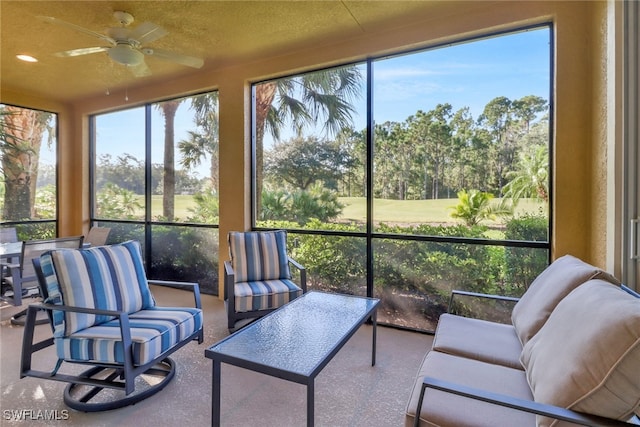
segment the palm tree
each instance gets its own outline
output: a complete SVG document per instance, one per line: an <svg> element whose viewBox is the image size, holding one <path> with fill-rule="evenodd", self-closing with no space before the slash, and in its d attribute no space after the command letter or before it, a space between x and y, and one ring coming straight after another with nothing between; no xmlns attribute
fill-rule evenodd
<svg viewBox="0 0 640 427"><path fill-rule="evenodd" d="M158 108L163 114L165 121L164 152L163 190L163 217L168 221L172 221L174 217L175 205L175 152L174 148L175 132L175 114L183 99L176 99L162 102L158 104Z"/></svg>
<svg viewBox="0 0 640 427"><path fill-rule="evenodd" d="M510 198L515 206L521 198L531 198L548 202L549 196L548 184L549 186L548 173L549 162L547 146L539 146L527 153L521 153L517 170L506 174L510 180L505 186L503 190L506 197Z"/></svg>
<svg viewBox="0 0 640 427"><path fill-rule="evenodd" d="M335 135L343 128L353 125L353 101L361 95L362 76L357 66L348 66L310 73L255 85L255 119L256 203L260 205L260 196L262 192L264 130L269 130L275 139L279 139L282 127L289 122L294 129L300 131L308 125L322 123L323 131L329 135Z"/></svg>
<svg viewBox="0 0 640 427"><path fill-rule="evenodd" d="M200 131L189 131L189 139L180 141L178 145L182 155L181 165L186 168L198 166L204 158L208 155L210 159L210 172L211 188L217 192L218 188L219 148L219 123L218 100L218 92L212 92L198 96L193 97L191 101L191 106L195 111L195 122Z"/></svg>
<svg viewBox="0 0 640 427"><path fill-rule="evenodd" d="M462 190L457 193L459 202L453 209L455 210L451 214L452 217L463 220L467 226L471 227L479 224L482 220L495 219L497 215L505 215L511 213L511 210L499 205L492 205L491 201L494 197L492 194L473 189L468 191Z"/></svg>
<svg viewBox="0 0 640 427"><path fill-rule="evenodd" d="M51 130L51 122L54 117L52 113L6 105L0 108L0 152L2 152L2 173L5 186L3 219L12 220L20 220L34 217L35 198L40 150L45 131L49 133L49 142L53 141L55 133Z"/></svg>

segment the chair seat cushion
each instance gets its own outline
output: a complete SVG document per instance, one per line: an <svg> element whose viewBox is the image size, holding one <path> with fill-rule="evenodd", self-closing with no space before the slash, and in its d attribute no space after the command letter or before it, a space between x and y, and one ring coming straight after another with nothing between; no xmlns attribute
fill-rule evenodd
<svg viewBox="0 0 640 427"><path fill-rule="evenodd" d="M524 370L520 361L522 348L514 327L509 325L477 319L448 314L442 314L439 320L433 344L433 350L517 369Z"/></svg>
<svg viewBox="0 0 640 427"><path fill-rule="evenodd" d="M153 360L182 341L202 327L202 310L196 308L180 307L152 307L129 315L129 319L132 344L133 364L137 366L145 364ZM110 321L78 331L65 338L56 338L56 345L58 357L67 361L75 361L109 363L124 363L123 344L118 319Z"/></svg>
<svg viewBox="0 0 640 427"><path fill-rule="evenodd" d="M235 303L235 308L236 312L246 312L260 310L277 308L302 295L302 289L290 280L286 279L280 280L271 280L235 283L234 287Z"/></svg>

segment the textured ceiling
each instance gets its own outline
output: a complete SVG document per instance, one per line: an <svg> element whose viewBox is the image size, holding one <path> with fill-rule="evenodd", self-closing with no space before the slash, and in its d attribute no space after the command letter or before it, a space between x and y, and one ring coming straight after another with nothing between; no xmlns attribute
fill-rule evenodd
<svg viewBox="0 0 640 427"><path fill-rule="evenodd" d="M125 66L112 62L105 52L75 57L57 58L53 53L72 49L106 45L96 37L37 19L38 15L54 17L100 33L118 25L112 13L119 10L131 13L136 19L131 28L147 20L168 30L169 34L149 44L153 47L204 58L204 69L215 69L226 65L278 55L301 49L355 37L365 33L407 25L425 19L431 9L450 2L420 1L40 1L0 0L0 38L1 56L0 79L2 90L24 91L61 102L66 102L103 93L107 88L130 87L187 75L198 70L147 56L146 63L153 73L149 77L135 77ZM40 60L34 64L16 60L15 54L29 54Z"/></svg>

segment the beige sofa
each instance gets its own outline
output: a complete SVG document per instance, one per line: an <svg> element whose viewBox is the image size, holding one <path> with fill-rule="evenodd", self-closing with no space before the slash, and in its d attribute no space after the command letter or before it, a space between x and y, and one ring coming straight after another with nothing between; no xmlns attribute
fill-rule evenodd
<svg viewBox="0 0 640 427"><path fill-rule="evenodd" d="M447 314L441 316L435 335L432 349L428 351L418 371L406 410L406 425L435 426L551 426L627 424L613 420L630 420L640 407L640 300L612 276L572 256L564 256L555 261L537 277L513 308L510 325ZM416 423L416 411L420 415Z"/></svg>

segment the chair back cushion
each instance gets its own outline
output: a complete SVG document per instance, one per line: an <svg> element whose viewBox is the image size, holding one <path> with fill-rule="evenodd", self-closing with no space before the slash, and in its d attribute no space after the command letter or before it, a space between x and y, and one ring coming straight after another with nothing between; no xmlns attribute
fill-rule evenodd
<svg viewBox="0 0 640 427"><path fill-rule="evenodd" d="M560 302L540 331L524 346L521 357L536 402L546 403L586 413L622 420L628 420L640 404L640 300L605 281L591 280L578 287ZM538 426L552 426L558 423L548 418L538 418Z"/></svg>
<svg viewBox="0 0 640 427"><path fill-rule="evenodd" d="M130 313L155 306L155 302L151 294L146 277L142 260L140 244L134 240L118 244L87 249L51 251L41 257L41 264L49 294L48 302L70 306L119 311ZM54 327L56 336L68 336L77 331L112 320L113 316L66 312L64 316L54 313Z"/></svg>
<svg viewBox="0 0 640 427"><path fill-rule="evenodd" d="M286 230L258 232L230 232L228 236L230 256L235 275L235 283L244 282L287 279L291 279L291 274L289 266L286 242L287 237Z"/></svg>
<svg viewBox="0 0 640 427"><path fill-rule="evenodd" d="M557 259L542 272L532 283L513 309L511 319L522 346L537 333L547 320L549 316L559 302L578 286L591 279L598 278L618 285L621 283L611 275L571 255L566 255Z"/></svg>

